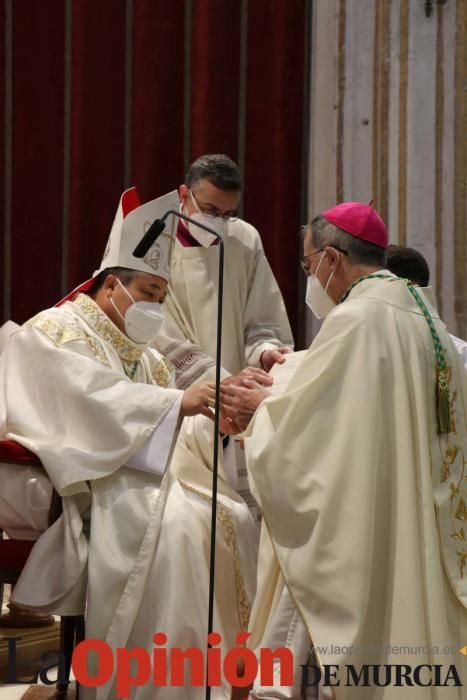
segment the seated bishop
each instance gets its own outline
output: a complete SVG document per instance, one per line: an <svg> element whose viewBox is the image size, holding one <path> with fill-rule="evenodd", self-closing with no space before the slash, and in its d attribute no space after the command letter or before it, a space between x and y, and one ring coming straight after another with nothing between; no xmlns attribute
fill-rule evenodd
<svg viewBox="0 0 467 700"><path fill-rule="evenodd" d="M175 192L140 206L135 189L123 193L100 269L55 307L39 313L11 336L0 358L0 439L14 440L37 455L46 471L43 477L0 465L0 477L11 486L2 490L0 505L0 527L28 538L38 537L12 597L17 605L62 615L86 614L86 638L104 640L111 649L141 647L152 653L155 632L167 634L167 647L207 649L210 529L211 525L214 386L206 382L194 384L183 391L175 388L173 367L150 345L164 320L161 309L169 279L175 222L169 217L166 228L142 259L132 253L154 219L179 205ZM257 529L246 505L233 488L234 477L225 466L221 441L219 465L214 614L214 630L221 635L223 651L234 646L237 633L247 629L250 606L254 595ZM150 681L133 688L132 699L182 697L180 688L155 687ZM82 687L82 698L104 700L116 697L114 676L99 688ZM52 485L62 498L63 514L50 528L45 527ZM189 687L188 679L182 696L194 700L205 696L203 687ZM15 500L28 481L35 490L19 509ZM230 690L224 680L215 697L230 697ZM89 674L98 673L96 659L90 658Z"/></svg>

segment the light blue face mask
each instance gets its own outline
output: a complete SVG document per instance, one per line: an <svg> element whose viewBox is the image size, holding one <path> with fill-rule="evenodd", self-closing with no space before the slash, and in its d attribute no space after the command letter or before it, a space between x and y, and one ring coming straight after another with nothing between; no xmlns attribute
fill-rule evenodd
<svg viewBox="0 0 467 700"><path fill-rule="evenodd" d="M120 311L111 297L110 300L116 311L124 322L126 335L133 341L140 344L148 344L156 337L164 321L164 316L161 304L157 302L135 301L131 294L121 282L117 279L118 282L132 302L123 315Z"/></svg>

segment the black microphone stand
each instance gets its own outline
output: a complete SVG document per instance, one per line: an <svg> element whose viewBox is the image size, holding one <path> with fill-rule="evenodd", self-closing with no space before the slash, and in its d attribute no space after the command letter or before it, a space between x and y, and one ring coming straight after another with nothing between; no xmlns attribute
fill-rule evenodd
<svg viewBox="0 0 467 700"><path fill-rule="evenodd" d="M168 210L161 219L155 220L133 252L134 257L143 258L165 228L165 222L170 214L191 223L215 236L219 244L218 298L217 312L215 389L214 424L213 475L211 519L210 565L209 588L208 625L208 635L213 632L215 577L215 554L217 523L218 461L219 441L220 395L222 324L224 269L224 242L221 236L213 229L176 210ZM208 683L206 663L206 700L211 700L211 688Z"/></svg>

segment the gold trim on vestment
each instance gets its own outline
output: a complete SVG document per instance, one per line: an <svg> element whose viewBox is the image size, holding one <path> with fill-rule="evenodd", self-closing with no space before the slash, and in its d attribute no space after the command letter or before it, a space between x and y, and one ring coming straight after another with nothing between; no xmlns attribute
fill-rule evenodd
<svg viewBox="0 0 467 700"><path fill-rule="evenodd" d="M217 518L222 528L225 541L232 556L234 569L237 600L237 608L242 632L248 630L251 608L250 602L246 593L243 576L241 570L240 557L234 523L230 514L227 509L222 504L217 503ZM212 504L212 498L179 479L179 481L183 488L195 494L208 503Z"/></svg>
<svg viewBox="0 0 467 700"><path fill-rule="evenodd" d="M451 394L449 406L451 427L451 433L444 435L439 435L439 445L443 461L439 477L439 482L435 487L437 519L437 523L440 540L440 547L446 573L457 599L466 607L466 601L461 598L461 592L464 587L464 579L467 575L467 539L465 531L465 524L467 520L467 478L466 471L467 461L457 431L458 419L462 420L463 406L458 404L461 400L458 392L454 390ZM450 384L452 379L449 371L448 380Z"/></svg>
<svg viewBox="0 0 467 700"><path fill-rule="evenodd" d="M161 357L159 362L155 369L152 372L152 377L155 383L159 386L166 388L171 384L172 376L172 371L169 363L165 358Z"/></svg>
<svg viewBox="0 0 467 700"><path fill-rule="evenodd" d="M87 321L102 338L113 347L121 359L127 362L137 362L141 357L147 348L147 344L139 344L134 342L121 332L117 327L90 296L80 293L72 303L78 306L85 315Z"/></svg>
<svg viewBox="0 0 467 700"><path fill-rule="evenodd" d="M133 381L141 358L147 349L147 345L134 343L117 328L90 296L80 293L73 302L80 310L80 315L103 340L116 352L120 359L126 376ZM56 346L60 347L69 342L81 339L87 343L94 357L107 367L111 366L101 343L93 335L89 335L80 324L72 320L62 321L50 316L44 311L29 320L24 326L41 329ZM154 354L154 361L158 363L150 370L153 381L159 386L165 388L170 386L172 380L173 368L170 362L161 356L157 362L157 354Z"/></svg>
<svg viewBox="0 0 467 700"><path fill-rule="evenodd" d="M60 347L72 341L81 340L85 341L88 345L93 355L105 366L110 367L109 362L101 346L95 338L86 334L82 327L77 324L72 324L68 323L64 324L53 318L49 318L42 312L25 323L24 326L28 328L35 328L43 331L56 347Z"/></svg>

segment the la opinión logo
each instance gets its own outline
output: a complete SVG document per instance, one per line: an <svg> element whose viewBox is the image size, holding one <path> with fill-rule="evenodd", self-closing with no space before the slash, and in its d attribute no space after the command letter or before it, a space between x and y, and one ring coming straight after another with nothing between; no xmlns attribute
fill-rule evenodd
<svg viewBox="0 0 467 700"><path fill-rule="evenodd" d="M117 698L129 698L132 688L151 684L155 687L220 686L225 682L236 688L249 688L257 679L261 686L294 686L294 661L291 649L280 647L275 649L261 648L257 654L244 646L250 634L246 632L236 634L236 647L228 651L223 658L219 646L222 641L221 635L213 632L207 636L208 647L204 650L197 647L183 648L166 648L167 638L166 633L158 632L152 636L154 647L151 654L144 648L119 648L115 651L103 640L89 639L82 642L75 648L72 660L72 668L75 678L81 685L95 688L106 684L115 678ZM315 665L301 665L301 683L302 687L319 686L405 687L409 686L430 687L464 687L455 665L423 664L412 666L404 664L377 665L373 664L353 665ZM48 677L48 673L58 664L58 681L66 682L65 664L63 654L54 652L42 656L43 666L27 683L36 683L39 676L43 683L50 685L56 682ZM8 683L18 683L16 676L16 643L19 639L11 638L8 642ZM93 667L96 671L94 675L89 672L88 663L90 655L94 662Z"/></svg>
<svg viewBox="0 0 467 700"><path fill-rule="evenodd" d="M107 684L115 675L117 698L128 698L132 688L151 684L156 687L208 686L213 687L221 686L224 679L231 686L242 688L251 687L258 674L262 685L276 685L278 681L275 660L280 662L279 682L281 686L293 686L293 655L290 649L284 648L271 649L267 648L260 649L258 656L250 649L243 647L249 636L249 632L236 634L236 646L227 652L223 659L221 651L218 647L222 640L221 635L213 632L207 636L208 647L205 651L195 646L183 650L177 647L166 649L167 634L160 632L153 635L154 648L151 656L145 648L118 648L115 653L107 643L101 640L90 639L82 642L77 646L73 654L72 667L75 678L81 685L89 687L97 687ZM97 675L90 675L88 671L88 658L90 654L97 655ZM189 662L189 672L187 675L185 665Z"/></svg>

